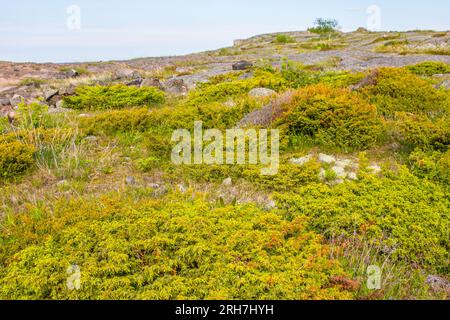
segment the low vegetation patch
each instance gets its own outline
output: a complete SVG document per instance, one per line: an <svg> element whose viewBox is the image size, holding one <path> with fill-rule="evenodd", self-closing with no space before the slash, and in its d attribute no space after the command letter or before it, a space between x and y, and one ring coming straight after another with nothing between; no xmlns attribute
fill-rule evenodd
<svg viewBox="0 0 450 320"><path fill-rule="evenodd" d="M96 110L119 109L130 107L155 106L163 103L165 99L163 92L156 88L150 87L137 88L132 86L118 85L113 85L111 86L82 86L77 88L74 96L65 97L64 100L65 106L69 108L81 110Z"/></svg>
<svg viewBox="0 0 450 320"><path fill-rule="evenodd" d="M193 105L201 105L210 102L223 101L235 97L246 95L252 88L262 87L272 89L276 91L285 89L287 84L285 79L283 79L279 73L262 70L256 70L254 74L253 78L242 80L236 79L233 76L216 78L211 82L200 84L197 89L191 92L189 96L189 103Z"/></svg>
<svg viewBox="0 0 450 320"><path fill-rule="evenodd" d="M348 183L331 188L326 185L311 185L296 191L296 195L281 195L277 197L291 218L302 216L310 217L310 228L331 237L343 235L351 236L355 233L373 241L381 251L381 255L390 256L411 261L426 267L444 272L449 248L448 241L448 212L449 201L444 188L416 177L403 168L399 168L397 173L386 173L386 177L380 178L373 175L361 175L361 181Z"/></svg>
<svg viewBox="0 0 450 320"><path fill-rule="evenodd" d="M327 246L321 244L321 237L305 228L307 221L304 217L285 221L279 214L263 211L253 205L214 207L203 201L189 199L182 195L175 195L159 200L134 199L130 196L111 195L96 199L65 200L54 204L54 209L43 207L34 207L23 213L9 219L9 226L16 226L8 232L0 235L2 246L0 250L0 298L5 299L261 299L347 299L351 297L351 293L332 281L334 276L346 277L345 273L336 261L329 259ZM75 264L81 269L81 290L69 290L66 285L67 269Z"/></svg>
<svg viewBox="0 0 450 320"><path fill-rule="evenodd" d="M288 134L295 135L303 135L311 137L319 144L323 145L332 146L348 151L352 150L365 149L375 145L380 138L382 131L382 126L377 114L377 110L375 106L369 104L357 94L351 92L346 89L335 88L324 85L316 85L301 89L293 93L291 100L283 107L286 111L283 116L279 119L277 124L287 130Z"/></svg>
<svg viewBox="0 0 450 320"><path fill-rule="evenodd" d="M277 35L274 41L274 43L281 44L285 44L294 43L296 42L295 39L288 35L282 34L278 34L280 35Z"/></svg>
<svg viewBox="0 0 450 320"><path fill-rule="evenodd" d="M185 95L165 97L163 92L155 88L139 88L122 85L78 87L75 95L65 98L66 106L76 110L55 114L43 103L20 104L9 118L0 118L0 299L428 299L448 299L448 290L430 290L429 275L448 279L448 236L450 165L450 93L445 88L436 89L435 74L448 73L448 64L427 62L412 66L359 72L341 71L342 59L333 54L310 66L283 60L281 68L271 60L255 62L251 70L233 72L212 77ZM204 129L217 129L220 134L237 127L248 129L280 129L279 173L269 176L260 175L263 164L205 164L177 165L171 161L173 130L178 129L194 130L194 121L201 121ZM337 44L341 39L334 24L321 23L307 45ZM160 78L167 78L186 66L180 73L196 72L210 61L181 61L159 71ZM367 287L368 266L379 266L382 272L382 288L376 291ZM69 290L68 283L75 269L81 272L80 290ZM280 45L269 46L282 52L299 50L300 44L282 46L290 40L280 39ZM392 39L383 38L384 42L401 40L395 33ZM377 35L362 35L368 42ZM256 50L258 41L248 45ZM358 150L365 150L356 161ZM268 97L254 97L267 92Z"/></svg>
<svg viewBox="0 0 450 320"><path fill-rule="evenodd" d="M426 114L430 116L439 116L449 112L450 108L450 103L449 94L434 88L430 82L417 76L409 71L404 69L386 68L380 68L375 81L375 85L365 88L364 92L370 102L376 105L380 114L391 118L395 112L406 112L420 114Z"/></svg>
<svg viewBox="0 0 450 320"><path fill-rule="evenodd" d="M422 76L432 76L438 74L450 74L450 65L447 64L442 62L435 62L429 61L431 62L425 62L415 65L407 67L408 70L417 75Z"/></svg>
<svg viewBox="0 0 450 320"><path fill-rule="evenodd" d="M17 177L25 173L34 163L34 155L35 151L34 147L17 141L5 143L0 143L0 176L2 179L7 179Z"/></svg>

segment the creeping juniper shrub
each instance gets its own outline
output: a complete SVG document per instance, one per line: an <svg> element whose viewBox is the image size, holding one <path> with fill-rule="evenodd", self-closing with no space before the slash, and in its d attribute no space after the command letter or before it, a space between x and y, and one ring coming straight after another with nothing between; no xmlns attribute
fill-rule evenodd
<svg viewBox="0 0 450 320"><path fill-rule="evenodd" d="M0 275L0 299L196 299L350 299L352 293L331 282L333 276L346 277L338 262L329 258L328 247L323 244L320 236L306 229L306 219L301 217L287 221L275 212L267 212L253 205L227 205L213 206L209 203L179 194L174 194L158 200L147 197L137 201L130 194L120 197L116 194L99 198L57 201L51 208L33 206L21 214L10 218L9 223L15 226L11 231L0 233L0 261L2 268ZM80 268L82 285L79 290L67 290L67 268L74 263ZM32 212L38 212L39 219L33 218Z"/></svg>
<svg viewBox="0 0 450 320"><path fill-rule="evenodd" d="M425 62L412 66L407 67L408 70L417 75L422 76L432 76L438 74L449 74L450 72L450 65L442 62L438 62L428 61L430 62Z"/></svg>
<svg viewBox="0 0 450 320"><path fill-rule="evenodd" d="M405 69L385 68L380 68L377 77L376 84L368 87L363 90L367 100L376 105L380 114L390 118L394 116L395 112L406 112L420 114L425 114L429 116L438 116L450 112L450 99L448 94L433 87L431 83L425 80Z"/></svg>
<svg viewBox="0 0 450 320"><path fill-rule="evenodd" d="M385 172L385 176L380 178L372 174L359 173L359 181L346 183L331 187L324 184L312 184L296 189L294 193L277 194L276 199L279 207L284 209L288 219L303 216L310 217L309 226L312 230L323 233L328 237L343 235L350 236L359 235L376 245L383 254L433 269L442 271L446 264L449 247L448 240L448 231L449 201L445 187L420 179L412 174L405 167L399 167L396 172Z"/></svg>
<svg viewBox="0 0 450 320"><path fill-rule="evenodd" d="M6 179L17 177L25 173L34 163L34 154L36 150L33 146L19 142L20 141L14 141L5 143L0 142L0 176L1 180Z"/></svg>
<svg viewBox="0 0 450 320"><path fill-rule="evenodd" d="M189 104L194 105L200 105L211 102L224 101L233 97L246 95L252 88L262 87L272 89L276 91L280 91L287 88L287 81L277 72L271 72L258 69L254 71L254 75L252 78L243 80L233 80L216 83L218 81L209 82L199 85L196 90L192 91L189 95Z"/></svg>
<svg viewBox="0 0 450 320"><path fill-rule="evenodd" d="M277 125L287 130L288 134L294 135L303 135L311 137L319 144L330 146L347 151L360 150L369 148L375 145L381 138L383 131L382 124L378 116L376 107L368 103L357 94L345 89L334 88L321 84L300 89L293 94L291 101L286 104L283 108L286 110L282 117L278 120Z"/></svg>
<svg viewBox="0 0 450 320"><path fill-rule="evenodd" d="M81 86L76 89L76 94L73 96L64 97L65 106L69 108L83 110L97 110L120 109L131 107L153 106L161 104L165 101L165 94L160 90L153 87L145 87L139 88L131 86L120 85L100 86Z"/></svg>

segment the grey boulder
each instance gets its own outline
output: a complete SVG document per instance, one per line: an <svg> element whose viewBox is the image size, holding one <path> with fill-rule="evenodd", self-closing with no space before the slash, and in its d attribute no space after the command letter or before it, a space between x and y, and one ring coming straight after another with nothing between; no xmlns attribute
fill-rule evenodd
<svg viewBox="0 0 450 320"><path fill-rule="evenodd" d="M252 63L248 61L242 60L232 65L232 69L235 70L245 70L249 69L253 67L253 65Z"/></svg>

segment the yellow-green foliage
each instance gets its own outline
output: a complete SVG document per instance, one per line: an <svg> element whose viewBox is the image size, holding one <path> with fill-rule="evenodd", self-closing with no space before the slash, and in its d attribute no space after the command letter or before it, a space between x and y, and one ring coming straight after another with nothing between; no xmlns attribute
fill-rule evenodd
<svg viewBox="0 0 450 320"><path fill-rule="evenodd" d="M287 129L288 133L294 135L303 135L313 137L317 143L328 146L332 146L346 150L363 149L369 148L376 144L382 133L382 128L381 123L377 115L377 111L375 106L369 104L357 94L345 89L334 88L322 84L304 88L294 92L291 100L285 107L286 111L277 124Z"/></svg>
<svg viewBox="0 0 450 320"><path fill-rule="evenodd" d="M33 156L35 151L34 147L17 141L6 143L0 143L0 176L1 180L19 176L30 168L34 164L34 160Z"/></svg>
<svg viewBox="0 0 450 320"><path fill-rule="evenodd" d="M9 218L6 228L2 228L0 238L0 299L348 299L352 295L330 280L335 276L346 277L337 261L330 260L327 247L321 243L321 237L305 229L306 217L285 220L277 213L263 211L252 205L238 206L213 207L208 203L175 194L161 200L134 200L130 197L107 196L97 199L64 200L53 204L52 209L45 207L30 207L26 212ZM81 270L81 290L68 290L67 285L67 269L75 263Z"/></svg>
<svg viewBox="0 0 450 320"><path fill-rule="evenodd" d="M20 141L26 144L30 144L36 146L44 144L56 144L63 143L69 139L73 139L76 135L76 129L71 129L51 128L49 129L39 128L31 130L20 130L15 132L11 132L6 134L0 135L0 143L8 143L16 141Z"/></svg>
<svg viewBox="0 0 450 320"><path fill-rule="evenodd" d="M314 161L312 161L304 166L300 166L288 163L281 163L279 167L278 174L274 175L261 175L261 165L196 165L168 166L165 168L168 176L175 179L181 176L197 182L201 182L222 183L223 180L230 177L235 181L246 181L251 183L256 188L261 190L282 192L286 191L290 191L313 182L318 182L318 178L320 170L320 164Z"/></svg>
<svg viewBox="0 0 450 320"><path fill-rule="evenodd" d="M403 40L397 40L389 41L382 45L375 48L375 52L386 53L396 53L401 55L414 54L419 54L442 55L450 55L450 50L448 46L444 45L440 45L430 46L426 45L422 46L416 42L417 43L412 43L405 39Z"/></svg>
<svg viewBox="0 0 450 320"><path fill-rule="evenodd" d="M351 236L355 234L360 235L374 242L381 250L380 254L402 259L442 271L447 267L447 262L449 246L448 237L449 202L447 189L416 177L408 172L406 168L400 168L397 174L386 172L387 176L381 178L374 175L360 175L360 181L347 183L332 187L323 184L317 185L310 185L296 190L296 194L281 194L277 196L279 202L290 218L306 216L312 218L309 223L311 229L325 234L330 237L344 235Z"/></svg>
<svg viewBox="0 0 450 320"><path fill-rule="evenodd" d="M422 76L430 76L438 74L445 74L450 73L450 65L447 64L442 62L438 62L428 61L430 62L425 62L412 66L407 67L408 70L417 75Z"/></svg>
<svg viewBox="0 0 450 320"><path fill-rule="evenodd" d="M96 110L119 109L130 107L151 106L163 103L165 99L162 91L153 87L146 87L140 88L118 84L120 85L104 86L81 86L76 89L76 95L63 98L66 107L74 109L91 110Z"/></svg>
<svg viewBox="0 0 450 320"><path fill-rule="evenodd" d="M278 34L275 39L274 42L274 43L281 44L295 43L296 42L295 39L288 35L284 34Z"/></svg>
<svg viewBox="0 0 450 320"><path fill-rule="evenodd" d="M8 130L10 126L9 127L9 122L7 117L0 117L0 134L2 134L8 131Z"/></svg>
<svg viewBox="0 0 450 320"><path fill-rule="evenodd" d="M418 149L409 155L409 160L412 172L419 177L424 178L443 183L444 185L449 186L450 184L450 150L445 153L437 152L425 152L419 149Z"/></svg>
<svg viewBox="0 0 450 320"><path fill-rule="evenodd" d="M204 104L209 102L222 101L236 96L240 96L248 93L252 88L260 87L269 88L278 91L286 88L286 82L279 73L260 70L255 70L253 78L242 80L234 80L216 83L216 82L200 84L196 90L192 91L189 95L189 103L196 106Z"/></svg>
<svg viewBox="0 0 450 320"><path fill-rule="evenodd" d="M409 41L405 39L406 40L394 40L388 41L381 45L375 48L376 53L377 52L383 53L390 52L398 52L399 54L403 53L407 50L406 47L409 43Z"/></svg>
<svg viewBox="0 0 450 320"><path fill-rule="evenodd" d="M394 133L396 139L400 142L412 148L419 147L425 149L447 150L450 143L450 123L449 118L445 116L432 120L425 116L403 113L396 113L395 119L391 124L392 130Z"/></svg>
<svg viewBox="0 0 450 320"><path fill-rule="evenodd" d="M20 127L27 129L36 128L44 126L49 117L48 112L48 106L44 104L37 103L37 102L26 104L22 102L19 104L17 113L19 117Z"/></svg>
<svg viewBox="0 0 450 320"><path fill-rule="evenodd" d="M311 183L318 182L318 179L321 165L314 161L312 161L303 166L296 165L288 163L281 164L278 171L278 174L271 176L260 174L260 168L246 168L242 173L242 177L248 181L263 189L280 192L286 192L291 191Z"/></svg>
<svg viewBox="0 0 450 320"><path fill-rule="evenodd" d="M91 74L91 73L87 68L83 67L62 67L58 69L60 70L58 71L63 72L68 72L73 70L80 76L86 76Z"/></svg>
<svg viewBox="0 0 450 320"><path fill-rule="evenodd" d="M151 110L144 108L125 110L113 110L97 114L91 117L81 119L81 126L89 134L111 133L119 131L144 131L156 127L166 130L172 130L181 128L192 129L195 121L203 121L204 128L218 128L225 129L233 127L239 121L248 113L258 107L258 102L251 99L245 99L237 102L237 106L231 108L220 103L209 103L198 106L183 103L175 107L164 107L159 109Z"/></svg>
<svg viewBox="0 0 450 320"><path fill-rule="evenodd" d="M365 287L367 264L381 265L386 283L377 297L412 298L429 297L424 280L428 274L448 275L449 163L449 91L434 89L428 76L443 69L441 64L423 64L409 68L380 69L360 92L347 90L348 85L359 83L368 73L328 72L339 64L338 58L311 67L287 62L280 72L268 66L253 70L254 78L239 80L241 72L218 76L201 85L187 97L175 100L161 108L147 108L163 101L163 92L121 86L103 87L82 87L76 96L68 98L76 108L93 110L88 117L76 117L73 112L62 115L49 115L45 106L39 104L21 105L11 126L6 119L0 120L0 180L5 182L0 189L0 299L331 299L360 298L371 294ZM248 91L256 87L267 87L281 92L291 88L272 102L277 109L274 127L280 128L280 163L278 175L261 176L261 165L173 165L169 159L172 148L171 136L174 129L193 129L194 121L203 121L203 128L231 129L249 113L269 103L269 99L249 99ZM313 160L301 166L290 163L290 159L310 153L351 151L372 148L371 158L381 152L389 159L401 159L411 170L394 163L377 175L368 173L369 159L360 157L358 180L334 184L337 175L330 166ZM81 269L81 290L67 289L68 269L74 263ZM40 168L36 175L17 184L12 179L32 167ZM411 273L391 269L392 263L414 269L414 279L408 279ZM193 187L183 194L173 192L179 183ZM136 177L136 184L128 186L124 177ZM270 209L266 199L275 199L276 208ZM232 186L220 185L228 177L232 178ZM320 181L320 169L325 170L325 181ZM390 279L400 290L385 285ZM153 181L161 188L145 188ZM212 190L204 195L193 190ZM137 106L124 110L103 110ZM380 144L389 138L389 147ZM95 135L94 139L82 139L87 135ZM232 98L235 105L224 103Z"/></svg>
<svg viewBox="0 0 450 320"><path fill-rule="evenodd" d="M325 69L328 67L335 67L337 62L332 59L330 62L325 62L324 65L320 65L306 66L302 64L289 61L283 63L281 73L283 77L287 80L289 87L296 88L304 87L304 86L322 83L338 87L347 87L356 84L364 78L364 73L352 73L345 71L325 71L320 69Z"/></svg>
<svg viewBox="0 0 450 320"><path fill-rule="evenodd" d="M38 88L46 82L46 80L37 78L27 77L29 78L25 78L20 81L20 85L23 86L33 86L37 88Z"/></svg>
<svg viewBox="0 0 450 320"><path fill-rule="evenodd" d="M364 91L368 100L376 105L379 113L388 117L392 117L395 112L401 111L405 112L427 114L432 116L442 114L450 111L450 101L448 93L435 89L431 83L410 72L405 69L383 68L378 71L376 81L376 85L367 87Z"/></svg>
<svg viewBox="0 0 450 320"><path fill-rule="evenodd" d="M394 34L390 35L385 35L381 37L379 37L372 41L372 45L373 44L381 42L389 41L394 40L401 38L401 34Z"/></svg>

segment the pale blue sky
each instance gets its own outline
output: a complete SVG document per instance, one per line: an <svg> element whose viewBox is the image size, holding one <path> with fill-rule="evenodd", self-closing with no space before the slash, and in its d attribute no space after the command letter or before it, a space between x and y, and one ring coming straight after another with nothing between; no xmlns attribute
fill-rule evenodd
<svg viewBox="0 0 450 320"><path fill-rule="evenodd" d="M411 0L323 0L319 1L287 0L96 0L18 0L12 1L0 0L0 60L16 61L55 62L92 61L181 54L208 50L232 45L234 39L244 38L263 33L299 30L303 30L311 26L316 17L332 17L338 19L344 31L351 31L361 26L366 27L368 18L367 8L372 5L377 5L381 11L381 30L406 30L419 29L450 30L450 0L415 1ZM70 5L77 5L81 11L81 30L70 30L67 25L68 16L67 9Z"/></svg>

